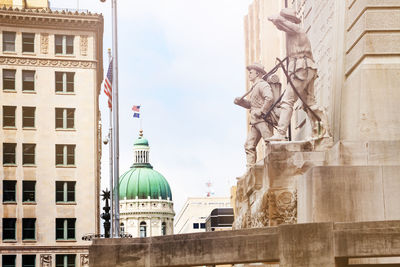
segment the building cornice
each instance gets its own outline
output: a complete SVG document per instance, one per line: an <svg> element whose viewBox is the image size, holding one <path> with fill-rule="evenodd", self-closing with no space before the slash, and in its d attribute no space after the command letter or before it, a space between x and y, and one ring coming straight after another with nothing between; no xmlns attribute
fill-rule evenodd
<svg viewBox="0 0 400 267"><path fill-rule="evenodd" d="M120 212L120 215L137 215L141 216L152 215L162 215L173 216L176 214L173 212L148 212L138 211L136 212L132 211L130 212Z"/></svg>
<svg viewBox="0 0 400 267"><path fill-rule="evenodd" d="M3 26L21 26L26 27L55 29L66 28L74 30L97 30L98 27L103 27L103 18L102 14L93 14L89 12L85 13L62 11L53 11L50 9L20 9L3 6L0 10L0 24Z"/></svg>
<svg viewBox="0 0 400 267"><path fill-rule="evenodd" d="M40 58L26 57L22 57L0 56L0 64L3 65L27 66L46 67L76 68L96 69L97 65L97 61L87 60L60 59Z"/></svg>
<svg viewBox="0 0 400 267"><path fill-rule="evenodd" d="M88 251L89 249L89 245L75 245L73 246L69 245L59 246L61 245L53 246L39 246L31 245L33 246L25 245L16 245L8 246L3 243L0 247L0 254L4 253L5 252L11 251L14 253L22 253L37 252L39 253L44 252L59 251L82 252L83 250Z"/></svg>

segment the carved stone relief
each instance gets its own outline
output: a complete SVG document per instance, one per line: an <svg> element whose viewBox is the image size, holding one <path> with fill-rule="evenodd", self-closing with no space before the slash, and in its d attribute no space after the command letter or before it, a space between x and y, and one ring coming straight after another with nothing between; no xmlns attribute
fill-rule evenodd
<svg viewBox="0 0 400 267"><path fill-rule="evenodd" d="M18 65L31 66L39 66L60 67L83 68L96 68L96 62L90 61L67 60L49 59L25 58L27 57L0 57L0 64Z"/></svg>
<svg viewBox="0 0 400 267"><path fill-rule="evenodd" d="M89 267L89 255L87 254L81 254L80 257L80 266L83 267Z"/></svg>
<svg viewBox="0 0 400 267"><path fill-rule="evenodd" d="M40 49L42 54L46 54L48 53L49 39L49 34L45 33L41 33L40 36Z"/></svg>
<svg viewBox="0 0 400 267"><path fill-rule="evenodd" d="M80 38L80 51L82 56L86 56L87 55L88 45L88 36L86 35L81 35Z"/></svg>
<svg viewBox="0 0 400 267"><path fill-rule="evenodd" d="M273 226L283 224L293 224L297 222L297 190L291 190L287 189L285 190L281 190L269 191L268 196L269 208L271 224L269 225Z"/></svg>
<svg viewBox="0 0 400 267"><path fill-rule="evenodd" d="M40 257L40 266L43 267L52 267L52 255L50 254L41 254Z"/></svg>

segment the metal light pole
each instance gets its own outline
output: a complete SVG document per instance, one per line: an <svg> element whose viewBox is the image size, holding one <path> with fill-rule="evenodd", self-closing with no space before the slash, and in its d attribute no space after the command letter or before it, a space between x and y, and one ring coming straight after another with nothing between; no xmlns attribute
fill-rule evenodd
<svg viewBox="0 0 400 267"><path fill-rule="evenodd" d="M117 25L117 0L112 0L112 37L113 45L112 43L113 51L112 49L113 59L113 88L112 92L113 122L113 137L112 135L114 158L113 156L114 166L113 170L114 172L114 212L114 237L119 237L120 224L119 201L119 115L118 108L119 110L118 97L118 64Z"/></svg>
<svg viewBox="0 0 400 267"><path fill-rule="evenodd" d="M113 62L112 97L112 105L113 113L112 111L113 124L112 139L113 163L113 167L114 187L112 191L113 193L114 210L113 231L113 237L117 238L120 234L119 219L120 221L119 206L119 120L118 89L118 61L117 30L117 0L111 0L112 4L112 58ZM100 0L101 2L105 2L107 0Z"/></svg>
<svg viewBox="0 0 400 267"><path fill-rule="evenodd" d="M109 129L108 140L110 144L109 145L109 171L110 175L109 179L110 193L111 191L110 198L110 216L111 220L110 229L110 237L113 237L114 229L113 223L114 221L114 205L113 200L114 198L112 193L113 191L113 146L112 139L113 141L112 134L113 133L112 126L112 109L110 109L109 118ZM109 64L110 64L112 60L111 49L108 49Z"/></svg>

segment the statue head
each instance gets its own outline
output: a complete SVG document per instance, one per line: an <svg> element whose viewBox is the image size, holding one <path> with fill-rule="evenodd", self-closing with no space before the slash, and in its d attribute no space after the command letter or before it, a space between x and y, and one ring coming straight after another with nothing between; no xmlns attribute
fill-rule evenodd
<svg viewBox="0 0 400 267"><path fill-rule="evenodd" d="M290 8L285 8L281 10L280 15L286 19L296 24L298 24L302 21L296 15L296 11L294 9Z"/></svg>
<svg viewBox="0 0 400 267"><path fill-rule="evenodd" d="M259 63L255 63L250 65L249 65L246 67L249 72L249 80L253 82L257 77L262 78L266 73L263 66Z"/></svg>

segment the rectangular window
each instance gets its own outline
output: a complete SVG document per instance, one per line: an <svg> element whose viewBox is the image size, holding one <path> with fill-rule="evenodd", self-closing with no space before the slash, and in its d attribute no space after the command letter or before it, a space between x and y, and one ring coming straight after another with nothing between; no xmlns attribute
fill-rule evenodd
<svg viewBox="0 0 400 267"><path fill-rule="evenodd" d="M14 32L9 32L3 31L3 51L14 52L15 52L15 43L16 33Z"/></svg>
<svg viewBox="0 0 400 267"><path fill-rule="evenodd" d="M36 259L36 255L22 255L22 267L35 267Z"/></svg>
<svg viewBox="0 0 400 267"><path fill-rule="evenodd" d="M56 145L56 165L63 165L65 166L70 165L74 165L75 163L75 145Z"/></svg>
<svg viewBox="0 0 400 267"><path fill-rule="evenodd" d="M75 267L76 255L74 254L70 254L66 255L56 255L56 267Z"/></svg>
<svg viewBox="0 0 400 267"><path fill-rule="evenodd" d="M35 150L36 144L23 144L23 165L31 165L35 164Z"/></svg>
<svg viewBox="0 0 400 267"><path fill-rule="evenodd" d="M8 164L16 164L16 143L3 143L3 165Z"/></svg>
<svg viewBox="0 0 400 267"><path fill-rule="evenodd" d="M205 229L206 228L206 224L204 223L200 223L200 227L201 229Z"/></svg>
<svg viewBox="0 0 400 267"><path fill-rule="evenodd" d="M34 240L35 238L35 227L36 219L34 218L23 218L22 221L22 229L23 227L22 235L22 239L25 240Z"/></svg>
<svg viewBox="0 0 400 267"><path fill-rule="evenodd" d="M15 267L16 265L16 255L2 255L2 267Z"/></svg>
<svg viewBox="0 0 400 267"><path fill-rule="evenodd" d="M74 127L74 119L75 109L69 108L56 108L55 111L55 115L56 121L55 119L56 129L73 129Z"/></svg>
<svg viewBox="0 0 400 267"><path fill-rule="evenodd" d="M22 73L22 90L25 91L34 91L35 89L35 71L25 70L23 70Z"/></svg>
<svg viewBox="0 0 400 267"><path fill-rule="evenodd" d="M56 181L56 202L74 202L75 200L75 187L76 183L74 182L68 182L60 181Z"/></svg>
<svg viewBox="0 0 400 267"><path fill-rule="evenodd" d="M23 190L22 201L25 202L35 202L35 193L36 181L23 181Z"/></svg>
<svg viewBox="0 0 400 267"><path fill-rule="evenodd" d="M56 83L55 84L56 92L74 92L74 79L75 73L73 72L55 72L55 79Z"/></svg>
<svg viewBox="0 0 400 267"><path fill-rule="evenodd" d="M199 223L193 223L193 229L199 229Z"/></svg>
<svg viewBox="0 0 400 267"><path fill-rule="evenodd" d="M2 239L5 240L15 240L16 238L16 218L3 218L3 231Z"/></svg>
<svg viewBox="0 0 400 267"><path fill-rule="evenodd" d="M15 80L16 70L3 69L3 90L11 90L15 91Z"/></svg>
<svg viewBox="0 0 400 267"><path fill-rule="evenodd" d="M16 202L16 181L13 181L3 180L3 202Z"/></svg>
<svg viewBox="0 0 400 267"><path fill-rule="evenodd" d="M75 225L76 219L74 218L69 219L65 219L57 218L56 221L56 240L75 240Z"/></svg>
<svg viewBox="0 0 400 267"><path fill-rule="evenodd" d="M35 126L35 107L22 107L22 112L23 116L22 121L22 127L25 128L34 128Z"/></svg>
<svg viewBox="0 0 400 267"><path fill-rule="evenodd" d="M35 34L33 33L22 33L22 52L34 52L34 46Z"/></svg>
<svg viewBox="0 0 400 267"><path fill-rule="evenodd" d="M64 54L69 55L73 54L74 50L73 48L74 36L66 35L55 35L55 54Z"/></svg>
<svg viewBox="0 0 400 267"><path fill-rule="evenodd" d="M15 119L16 107L14 106L3 106L3 127L14 127L16 126Z"/></svg>

